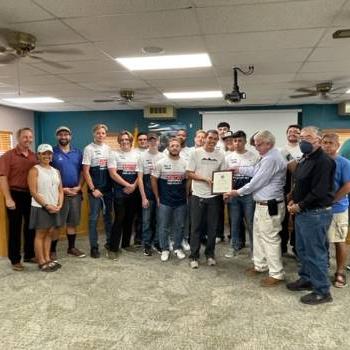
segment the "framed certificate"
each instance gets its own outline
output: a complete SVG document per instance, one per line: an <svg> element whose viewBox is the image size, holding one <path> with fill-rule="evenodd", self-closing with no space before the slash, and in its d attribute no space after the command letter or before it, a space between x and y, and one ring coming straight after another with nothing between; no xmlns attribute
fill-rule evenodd
<svg viewBox="0 0 350 350"><path fill-rule="evenodd" d="M230 170L225 170L223 171L214 171L212 175L212 194L222 194L231 191L233 188L233 172Z"/></svg>

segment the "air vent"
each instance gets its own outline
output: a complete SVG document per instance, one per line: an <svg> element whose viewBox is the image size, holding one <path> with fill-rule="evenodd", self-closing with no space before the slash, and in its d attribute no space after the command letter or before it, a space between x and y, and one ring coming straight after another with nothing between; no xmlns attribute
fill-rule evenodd
<svg viewBox="0 0 350 350"><path fill-rule="evenodd" d="M144 108L144 118L147 119L168 120L172 119L176 119L176 109L172 106L148 106Z"/></svg>

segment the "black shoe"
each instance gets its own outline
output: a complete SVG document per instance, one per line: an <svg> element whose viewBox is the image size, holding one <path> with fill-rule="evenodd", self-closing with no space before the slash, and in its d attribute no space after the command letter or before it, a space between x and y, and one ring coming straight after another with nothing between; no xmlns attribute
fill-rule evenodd
<svg viewBox="0 0 350 350"><path fill-rule="evenodd" d="M160 244L155 244L153 247L156 252L161 255L162 253L162 251L159 245Z"/></svg>
<svg viewBox="0 0 350 350"><path fill-rule="evenodd" d="M92 258L100 258L100 254L98 248L91 248L90 255Z"/></svg>
<svg viewBox="0 0 350 350"><path fill-rule="evenodd" d="M312 292L300 298L300 302L310 305L316 305L333 301L332 297L330 293L328 293L324 295L320 295L314 292Z"/></svg>
<svg viewBox="0 0 350 350"><path fill-rule="evenodd" d="M145 247L144 250L144 255L147 256L152 256L152 252L151 248L147 247Z"/></svg>
<svg viewBox="0 0 350 350"><path fill-rule="evenodd" d="M311 291L313 290L312 285L310 282L305 281L301 279L299 279L293 282L287 283L286 288L292 291Z"/></svg>
<svg viewBox="0 0 350 350"><path fill-rule="evenodd" d="M110 244L109 243L105 243L104 247L106 250L110 250Z"/></svg>
<svg viewBox="0 0 350 350"><path fill-rule="evenodd" d="M349 272L350 270L350 265L347 265L346 268Z"/></svg>

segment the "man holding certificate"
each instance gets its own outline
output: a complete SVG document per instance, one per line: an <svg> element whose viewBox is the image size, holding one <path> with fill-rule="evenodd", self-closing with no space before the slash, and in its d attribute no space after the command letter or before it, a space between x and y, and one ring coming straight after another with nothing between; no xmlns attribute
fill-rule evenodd
<svg viewBox="0 0 350 350"><path fill-rule="evenodd" d="M217 130L209 130L206 134L203 147L196 149L192 154L187 166L188 177L192 180L191 222L191 236L190 245L191 249L190 260L190 264L191 268L198 268L199 264L200 242L201 229L203 229L203 222L206 226L207 237L207 244L205 252L207 263L210 267L216 265L215 256L216 231L218 222L221 196L212 192L212 188L213 184L212 180L213 172L223 170L225 166L225 160L224 153L215 149L219 136ZM227 178L224 173L222 174L216 173L219 181L218 187L225 192L229 189L225 188ZM231 173L228 179L232 179Z"/></svg>
<svg viewBox="0 0 350 350"><path fill-rule="evenodd" d="M243 196L252 194L256 204L253 227L253 255L254 267L246 271L250 275L257 275L266 271L270 275L261 281L261 285L265 287L272 287L277 285L284 280L284 271L282 263L281 248L280 243L281 239L279 234L285 213L284 193L283 188L285 184L286 172L287 165L280 152L274 148L275 138L269 131L259 131L254 137L255 146L262 159L253 167L241 167L237 168L239 173L243 175L252 176L251 181L239 189L230 191L224 194L224 198Z"/></svg>

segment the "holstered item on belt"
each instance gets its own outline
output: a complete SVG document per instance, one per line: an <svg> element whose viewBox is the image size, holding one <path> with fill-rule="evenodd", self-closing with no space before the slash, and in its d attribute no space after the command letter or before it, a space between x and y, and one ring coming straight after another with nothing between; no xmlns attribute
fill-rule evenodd
<svg viewBox="0 0 350 350"><path fill-rule="evenodd" d="M276 199L271 199L273 200L269 200L267 201L268 211L270 216L274 216L278 215L278 203Z"/></svg>

